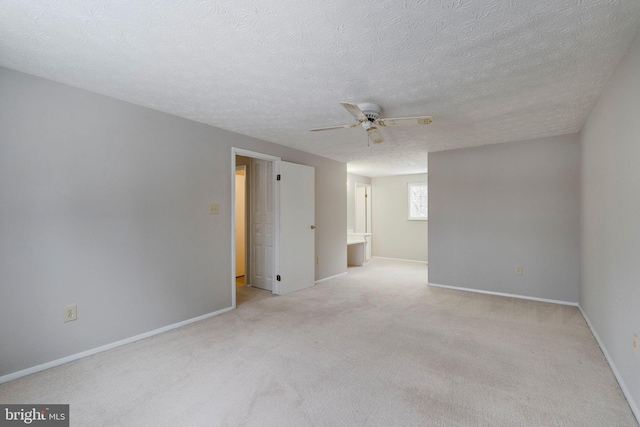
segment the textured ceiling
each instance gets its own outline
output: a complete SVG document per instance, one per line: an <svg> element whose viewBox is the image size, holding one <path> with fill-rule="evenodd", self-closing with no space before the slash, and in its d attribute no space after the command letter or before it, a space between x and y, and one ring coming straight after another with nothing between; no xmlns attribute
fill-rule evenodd
<svg viewBox="0 0 640 427"><path fill-rule="evenodd" d="M640 24L640 0L371 0L359 2L348 0L124 1L59 0L55 1L3 0L0 9L0 65L194 120L349 163L349 171L370 176L425 172L427 152L578 132L612 72L623 57ZM380 129L386 140L383 144L367 146L366 134L361 128L309 133L310 128L352 123L353 119L338 102L374 102L383 106L383 117L432 115L435 123L425 126Z"/></svg>

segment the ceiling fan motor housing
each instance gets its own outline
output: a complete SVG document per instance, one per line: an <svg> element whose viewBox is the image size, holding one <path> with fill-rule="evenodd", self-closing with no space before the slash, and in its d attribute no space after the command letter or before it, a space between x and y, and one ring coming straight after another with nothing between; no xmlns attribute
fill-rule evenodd
<svg viewBox="0 0 640 427"><path fill-rule="evenodd" d="M379 105L371 103L364 103L360 104L357 104L360 109L370 122L373 122L379 119L381 114L381 108Z"/></svg>

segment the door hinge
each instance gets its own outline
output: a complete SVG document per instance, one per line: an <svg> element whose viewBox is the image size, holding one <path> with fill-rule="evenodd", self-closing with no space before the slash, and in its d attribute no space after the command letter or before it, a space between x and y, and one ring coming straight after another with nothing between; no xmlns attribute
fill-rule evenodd
<svg viewBox="0 0 640 427"><path fill-rule="evenodd" d="M277 275L276 278L277 281L281 281L281 276L279 275Z"/></svg>
<svg viewBox="0 0 640 427"><path fill-rule="evenodd" d="M281 179L281 175L279 174L277 174L277 181L280 181Z"/></svg>

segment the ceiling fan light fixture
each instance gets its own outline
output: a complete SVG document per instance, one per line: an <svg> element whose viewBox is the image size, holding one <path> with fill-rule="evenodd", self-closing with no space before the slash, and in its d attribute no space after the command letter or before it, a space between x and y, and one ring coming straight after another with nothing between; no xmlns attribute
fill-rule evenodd
<svg viewBox="0 0 640 427"><path fill-rule="evenodd" d="M381 135L378 131L378 128L374 126L371 126L367 131L368 136L370 139L374 144L379 144L383 142L384 140Z"/></svg>
<svg viewBox="0 0 640 427"><path fill-rule="evenodd" d="M352 104L354 103L340 103L358 122L350 125L342 125L320 128L311 129L311 131L320 131L347 128L352 128L360 126L367 132L369 140L377 144L382 143L384 140L378 130L378 126L384 127L388 126L427 125L432 123L433 119L429 116L390 118L380 118L382 110L380 106L376 104L370 103Z"/></svg>
<svg viewBox="0 0 640 427"><path fill-rule="evenodd" d="M371 103L360 103L362 104L357 104L358 106L369 122L373 122L377 121L380 117L381 113L381 108L379 105Z"/></svg>

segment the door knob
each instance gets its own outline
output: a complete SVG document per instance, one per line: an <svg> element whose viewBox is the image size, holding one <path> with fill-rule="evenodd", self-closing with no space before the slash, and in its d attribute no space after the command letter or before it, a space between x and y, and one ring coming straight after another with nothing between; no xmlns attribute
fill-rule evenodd
<svg viewBox="0 0 640 427"><path fill-rule="evenodd" d="M310 227L313 231L316 227L315 225L311 225Z"/></svg>

